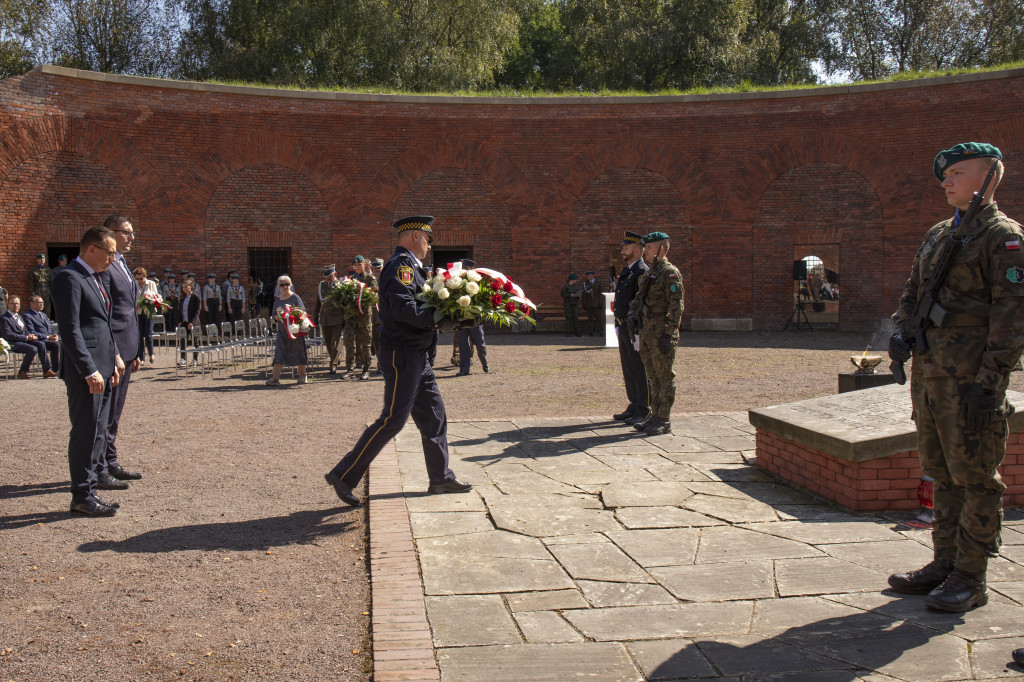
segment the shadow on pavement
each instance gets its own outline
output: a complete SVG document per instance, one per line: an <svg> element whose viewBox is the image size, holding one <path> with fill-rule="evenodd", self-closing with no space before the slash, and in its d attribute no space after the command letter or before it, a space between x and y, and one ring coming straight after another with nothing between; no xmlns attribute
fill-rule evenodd
<svg viewBox="0 0 1024 682"><path fill-rule="evenodd" d="M120 541L100 540L84 543L77 548L81 552L113 551L120 553L157 553L177 551L184 549L208 551L213 550L263 550L290 545L314 543L318 538L343 533L351 525L350 521L325 522L326 518L344 512L357 510L346 508L296 512L288 515L232 522L179 526L149 531Z"/></svg>

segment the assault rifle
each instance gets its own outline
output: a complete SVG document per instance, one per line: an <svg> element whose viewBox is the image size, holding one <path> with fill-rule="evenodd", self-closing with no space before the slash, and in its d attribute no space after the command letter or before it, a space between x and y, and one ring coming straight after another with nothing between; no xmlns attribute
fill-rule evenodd
<svg viewBox="0 0 1024 682"><path fill-rule="evenodd" d="M969 206L953 233L945 243L924 283L925 294L919 301L913 314L908 319L901 339L910 346L915 347L915 355L922 355L927 352L928 348L925 332L930 326L942 327L950 313L938 302L939 293L960 248L971 241L976 235L962 233L981 210L986 191L996 171L998 164L998 159L991 166L979 192L975 192ZM898 384L906 384L906 375L903 363L893 360L890 366L890 370Z"/></svg>

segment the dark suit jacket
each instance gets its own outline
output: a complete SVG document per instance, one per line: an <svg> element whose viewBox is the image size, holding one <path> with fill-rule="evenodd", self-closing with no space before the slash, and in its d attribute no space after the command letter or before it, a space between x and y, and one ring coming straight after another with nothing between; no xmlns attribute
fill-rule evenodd
<svg viewBox="0 0 1024 682"><path fill-rule="evenodd" d="M30 309L23 315L24 322L30 333L37 335L40 339L45 340L51 335L56 333L53 328L49 317L43 312Z"/></svg>
<svg viewBox="0 0 1024 682"><path fill-rule="evenodd" d="M136 311L138 288L130 273L126 276L115 261L107 270L99 274L111 297L111 310L110 321L118 351L123 361L128 365L139 355L139 325ZM119 254L118 258L123 264L123 257Z"/></svg>
<svg viewBox="0 0 1024 682"><path fill-rule="evenodd" d="M27 334L34 333L30 328L29 324L24 315L21 315L24 325L24 329L19 329L16 323L13 313L9 311L0 316L0 337L11 343L22 342L27 342Z"/></svg>
<svg viewBox="0 0 1024 682"><path fill-rule="evenodd" d="M201 303L200 298L197 294L193 293L190 298L187 312L178 322L179 326L185 326L190 323L195 326L199 324L199 316ZM178 303L178 312L183 313L182 306L184 299L183 297Z"/></svg>
<svg viewBox="0 0 1024 682"><path fill-rule="evenodd" d="M61 365L60 370L61 376L68 382L79 381L98 371L105 380L109 379L115 369L117 351L106 307L106 303L94 279L75 261L55 276L52 289L52 300L55 304L57 320L60 330Z"/></svg>

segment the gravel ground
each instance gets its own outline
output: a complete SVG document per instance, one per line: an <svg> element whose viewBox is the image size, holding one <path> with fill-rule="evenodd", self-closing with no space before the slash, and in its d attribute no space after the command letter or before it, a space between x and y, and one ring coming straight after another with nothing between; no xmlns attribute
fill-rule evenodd
<svg viewBox="0 0 1024 682"><path fill-rule="evenodd" d="M365 510L341 508L322 477L381 410L383 381L344 381L316 371L311 384L267 388L252 372L176 380L169 350L133 379L119 439L122 466L146 475L128 491L104 493L124 506L114 519L93 519L68 515L66 444L68 427L65 391L60 380L5 381L0 387L8 408L0 446L7 455L0 485L0 624L0 680L170 679L369 680L368 599ZM438 376L450 419L607 415L625 407L617 351L597 346L596 339L537 334L490 335L490 373L458 377L448 362L451 337L439 353ZM684 333L677 357L677 412L738 410L835 393L838 373L851 369L848 358L869 343L868 335L819 332L778 334ZM1020 391L1024 382L1018 373L1010 386Z"/></svg>

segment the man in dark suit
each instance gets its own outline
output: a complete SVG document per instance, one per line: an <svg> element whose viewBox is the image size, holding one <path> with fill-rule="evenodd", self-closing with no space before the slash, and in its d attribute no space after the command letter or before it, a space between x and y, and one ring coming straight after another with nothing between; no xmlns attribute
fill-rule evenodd
<svg viewBox="0 0 1024 682"><path fill-rule="evenodd" d="M113 388L117 386L124 367L118 355L110 325L110 297L99 277L116 255L116 241L113 233L104 228L90 228L82 238L80 256L67 268L56 275L52 291L61 337L61 355L60 374L66 385L71 426L68 451L72 498L70 511L93 516L114 516L120 503L106 504L96 493L100 460L106 447L106 432Z"/></svg>
<svg viewBox="0 0 1024 682"><path fill-rule="evenodd" d="M615 287L615 295L613 309L618 345L628 404L624 411L613 415L614 419L623 421L631 425L643 423L649 415L650 393L646 371L638 350L633 345L633 336L629 331L626 323L630 305L637 293L639 280L648 268L642 257L643 247L641 234L625 230L622 243L621 254L625 266L620 274Z"/></svg>
<svg viewBox="0 0 1024 682"><path fill-rule="evenodd" d="M24 354L24 358L18 375L19 379L29 379L28 371L34 358L38 355L44 371L44 377L49 378L57 376L46 353L47 349L44 338L33 332L20 312L20 298L16 296L10 296L8 303L8 311L0 317L0 336L11 344L12 351Z"/></svg>
<svg viewBox="0 0 1024 682"><path fill-rule="evenodd" d="M110 323L118 353L125 366L125 371L113 393L106 436L107 446L100 464L98 488L103 489L125 489L129 487L128 481L142 479L142 474L130 472L119 466L115 442L131 376L141 365L139 354L139 327L136 309L139 290L123 255L131 250L135 235L132 223L125 216L111 215L105 221L103 226L113 232L116 240L117 253L109 268L99 276L110 294L111 304Z"/></svg>
<svg viewBox="0 0 1024 682"><path fill-rule="evenodd" d="M44 343L49 355L51 366L55 368L59 365L59 339L50 319L43 310L44 302L40 296L32 295L29 301L29 309L25 313L23 317L26 327ZM51 372L52 376L56 376L57 372Z"/></svg>

